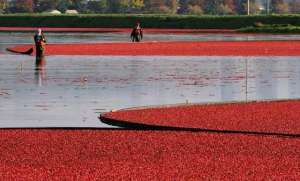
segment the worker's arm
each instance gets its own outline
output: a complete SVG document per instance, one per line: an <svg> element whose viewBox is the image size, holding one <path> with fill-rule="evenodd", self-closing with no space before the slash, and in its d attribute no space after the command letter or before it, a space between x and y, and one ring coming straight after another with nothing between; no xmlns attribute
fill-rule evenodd
<svg viewBox="0 0 300 181"><path fill-rule="evenodd" d="M44 35L42 35L42 40L45 44L46 43L46 39Z"/></svg>

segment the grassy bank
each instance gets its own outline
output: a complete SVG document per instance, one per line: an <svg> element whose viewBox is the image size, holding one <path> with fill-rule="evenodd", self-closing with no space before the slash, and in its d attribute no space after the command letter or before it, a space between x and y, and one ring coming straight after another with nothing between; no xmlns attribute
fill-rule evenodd
<svg viewBox="0 0 300 181"><path fill-rule="evenodd" d="M240 32L247 33L276 33L280 34L285 33L295 34L296 33L300 33L300 26L296 26L288 24L283 24L265 25L262 24L258 26L251 26L239 29L238 31Z"/></svg>
<svg viewBox="0 0 300 181"><path fill-rule="evenodd" d="M136 21L140 21L144 27L149 28L189 28L212 29L214 28L219 29L237 29L254 25L255 23L260 22L266 24L288 24L296 26L300 26L300 15L283 15L261 16L203 16L181 15L134 15L112 14L82 15L60 15L38 14L13 14L11 15L0 15L0 26L17 27L34 27L38 26L57 27L80 27L119 28L123 28L132 27Z"/></svg>

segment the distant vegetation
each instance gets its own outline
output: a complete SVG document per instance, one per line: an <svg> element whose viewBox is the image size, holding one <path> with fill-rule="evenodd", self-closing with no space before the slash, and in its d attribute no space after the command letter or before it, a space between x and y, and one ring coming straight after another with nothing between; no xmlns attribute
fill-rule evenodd
<svg viewBox="0 0 300 181"><path fill-rule="evenodd" d="M12 26L36 27L40 26L55 27L105 27L126 28L134 26L136 21L140 21L143 27L148 28L193 28L210 29L214 28L227 29L236 29L253 26L258 29L259 24L267 28L265 25L274 26L277 24L289 24L289 27L296 26L300 26L300 15L274 15L266 16L262 15L252 16L239 16L235 15L229 16L210 16L180 15L165 15L143 14L90 14L68 15L31 14L10 14L8 15L0 15L1 26Z"/></svg>
<svg viewBox="0 0 300 181"><path fill-rule="evenodd" d="M211 15L236 15L247 14L247 0L0 0L0 13L35 13L48 12L55 9L63 13L69 9L76 10L80 13L128 13L139 14L143 13L150 14L148 13L161 14L185 14L204 15L202 14ZM300 0L250 0L250 14L264 14L268 13L273 14L300 13Z"/></svg>
<svg viewBox="0 0 300 181"><path fill-rule="evenodd" d="M251 26L239 29L240 32L249 33L285 33L283 34L290 33L300 33L300 26L298 26L287 24L262 24L260 23L253 26Z"/></svg>
<svg viewBox="0 0 300 181"><path fill-rule="evenodd" d="M280 33L287 32L298 32L300 24L300 0L250 0L249 12L252 16L245 16L247 13L247 0L0 0L0 26L37 26L60 27L132 27L136 21L141 21L143 27L154 28L197 28L208 29L212 28L231 29L239 29L243 32L276 32ZM62 15L57 15L51 14L49 12L62 13ZM80 13L74 15L67 13ZM292 13L295 15L287 15ZM281 26L285 24L289 26ZM256 26L259 24L263 26Z"/></svg>

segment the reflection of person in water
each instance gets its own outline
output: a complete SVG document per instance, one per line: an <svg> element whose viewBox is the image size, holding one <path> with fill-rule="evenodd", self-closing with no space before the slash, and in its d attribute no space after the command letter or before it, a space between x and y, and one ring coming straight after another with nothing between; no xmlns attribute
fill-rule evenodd
<svg viewBox="0 0 300 181"><path fill-rule="evenodd" d="M35 34L34 39L36 51L36 57L40 57L44 56L45 46L46 40L44 34L43 34L41 29L38 29L37 33Z"/></svg>
<svg viewBox="0 0 300 181"><path fill-rule="evenodd" d="M46 74L45 65L46 64L45 60L45 56L40 56L42 57L36 57L35 72L35 76L36 84L39 86L43 86L43 82L46 78Z"/></svg>
<svg viewBox="0 0 300 181"><path fill-rule="evenodd" d="M131 33L131 36L132 42L140 42L143 38L143 31L141 27L139 22L138 21L135 27L134 27Z"/></svg>

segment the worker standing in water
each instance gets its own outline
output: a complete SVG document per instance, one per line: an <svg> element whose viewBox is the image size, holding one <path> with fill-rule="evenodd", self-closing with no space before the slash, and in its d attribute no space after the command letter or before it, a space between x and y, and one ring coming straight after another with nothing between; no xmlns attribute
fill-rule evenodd
<svg viewBox="0 0 300 181"><path fill-rule="evenodd" d="M132 42L140 42L143 38L143 31L141 27L139 22L138 21L135 27L134 27L131 33L131 36Z"/></svg>
<svg viewBox="0 0 300 181"><path fill-rule="evenodd" d="M35 35L34 34L34 38L36 53L35 71L35 76L36 82L38 86L43 86L43 81L45 78L45 58L44 54L45 50L46 40L44 34L43 34L41 29L38 29Z"/></svg>
<svg viewBox="0 0 300 181"><path fill-rule="evenodd" d="M36 52L36 56L37 60L43 57L44 56L45 48L46 40L44 35L41 29L38 29L38 30L34 37Z"/></svg>

